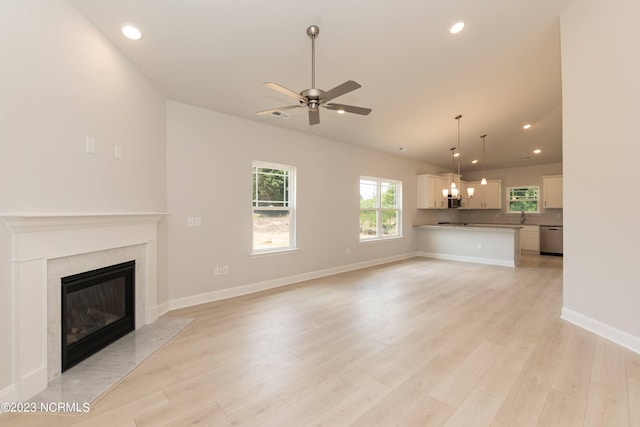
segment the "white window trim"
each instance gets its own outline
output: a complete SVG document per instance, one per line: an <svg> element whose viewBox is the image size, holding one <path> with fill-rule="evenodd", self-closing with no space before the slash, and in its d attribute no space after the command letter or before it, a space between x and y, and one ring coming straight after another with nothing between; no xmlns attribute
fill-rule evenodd
<svg viewBox="0 0 640 427"><path fill-rule="evenodd" d="M284 249L276 249L265 251L248 253L250 258L256 258L272 256L278 255L291 254L297 253L301 251L301 248L288 248Z"/></svg>
<svg viewBox="0 0 640 427"><path fill-rule="evenodd" d="M398 185L397 202L397 208L393 209L380 207L374 208L358 209L358 214L364 210L371 210L376 211L376 215L377 237L363 238L359 236L359 243L366 243L398 239L403 238L402 229L402 181L398 180L367 176L360 176L358 183L362 180L370 180L376 182L376 186L377 206L381 206L381 193L380 189L382 181ZM397 215L398 221L397 226L398 234L391 236L382 236L381 229L380 212L385 211L397 211Z"/></svg>
<svg viewBox="0 0 640 427"><path fill-rule="evenodd" d="M539 185L521 185L517 186L511 186L506 189L506 200L505 213L509 215L521 215L521 211L511 211L509 207L511 189L522 188L537 188L537 192L538 196L537 201L537 211L525 212L525 215L537 215L542 214L541 205L541 191Z"/></svg>
<svg viewBox="0 0 640 427"><path fill-rule="evenodd" d="M289 173L288 207L283 207L253 206L253 193L251 202L252 214L252 218L251 249L250 256L265 255L274 255L294 252L299 250L296 245L296 175L297 175L295 166L281 164L261 161L252 161L252 178L254 168L261 168L287 170ZM285 210L289 211L289 241L290 245L286 247L259 249L253 248L253 212L256 210Z"/></svg>

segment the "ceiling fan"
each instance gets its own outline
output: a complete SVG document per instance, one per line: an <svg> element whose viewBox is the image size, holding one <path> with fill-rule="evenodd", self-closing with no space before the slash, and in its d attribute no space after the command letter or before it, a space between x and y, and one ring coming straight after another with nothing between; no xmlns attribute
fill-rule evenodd
<svg viewBox="0 0 640 427"><path fill-rule="evenodd" d="M350 80L343 83L326 92L315 87L315 40L319 34L319 26L312 25L305 30L312 42L312 84L310 89L306 89L298 93L272 82L262 83L266 86L297 100L299 104L276 108L258 112L257 115L264 115L285 110L302 107L307 107L309 112L309 125L315 125L320 124L319 107L322 107L344 113L345 112L363 115L367 115L373 110L366 108L342 104L328 103L327 102L361 87L357 82Z"/></svg>

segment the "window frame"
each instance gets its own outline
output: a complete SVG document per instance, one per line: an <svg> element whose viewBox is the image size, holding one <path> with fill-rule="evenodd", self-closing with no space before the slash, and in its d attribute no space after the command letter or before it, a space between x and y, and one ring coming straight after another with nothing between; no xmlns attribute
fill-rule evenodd
<svg viewBox="0 0 640 427"><path fill-rule="evenodd" d="M254 160L252 163L252 176L251 203L252 223L251 227L252 231L251 236L251 255L276 254L282 252L288 252L297 250L296 241L296 166ZM289 213L289 245L285 247L281 246L279 247L255 249L255 227L254 216L256 211L285 211ZM285 191L286 196L282 206L259 206L261 200L257 200L253 185L256 179L256 169L271 169L280 170L288 172L287 187Z"/></svg>
<svg viewBox="0 0 640 427"><path fill-rule="evenodd" d="M402 181L398 180L383 178L368 176L359 176L359 186L360 186L363 180L376 182L376 207L372 208L365 208L359 207L358 220L359 228L360 226L360 216L363 211L376 211L376 235L372 237L363 238L359 231L359 241L360 243L401 238L402 236ZM396 185L396 200L394 208L388 208L382 207L382 183L387 183ZM386 235L382 234L383 229L382 212L389 212L393 211L396 212L396 227L397 233L394 235ZM359 198L361 196L359 187Z"/></svg>
<svg viewBox="0 0 640 427"><path fill-rule="evenodd" d="M522 185L518 186L511 186L506 189L506 214L521 214L522 210L511 210L511 206L512 196L511 197L512 190L519 189L536 189L537 198L517 199L515 201L536 201L536 211L525 211L525 214L537 214L541 213L541 194L539 185Z"/></svg>

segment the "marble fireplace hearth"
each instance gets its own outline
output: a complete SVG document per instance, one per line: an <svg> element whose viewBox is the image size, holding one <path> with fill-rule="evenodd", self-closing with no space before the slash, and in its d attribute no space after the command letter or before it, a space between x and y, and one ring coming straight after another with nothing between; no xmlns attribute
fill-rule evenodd
<svg viewBox="0 0 640 427"><path fill-rule="evenodd" d="M155 321L158 317L157 288L157 224L165 214L159 213L113 213L109 214L0 214L11 234L12 241L11 278L13 314L11 324L13 332L13 342L7 354L13 374L13 386L1 392L0 401L26 401L46 389L49 383L59 377L61 369L60 293L62 277L135 259L135 326L136 330Z"/></svg>

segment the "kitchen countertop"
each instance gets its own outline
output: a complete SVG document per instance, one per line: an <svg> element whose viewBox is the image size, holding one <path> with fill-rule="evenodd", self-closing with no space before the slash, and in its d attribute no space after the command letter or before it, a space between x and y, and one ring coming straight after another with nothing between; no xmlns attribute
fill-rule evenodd
<svg viewBox="0 0 640 427"><path fill-rule="evenodd" d="M506 224L478 224L456 223L451 223L447 224L427 224L414 226L417 228L428 229L450 229L473 230L484 230L505 231L509 231L518 230L524 227L520 225Z"/></svg>

